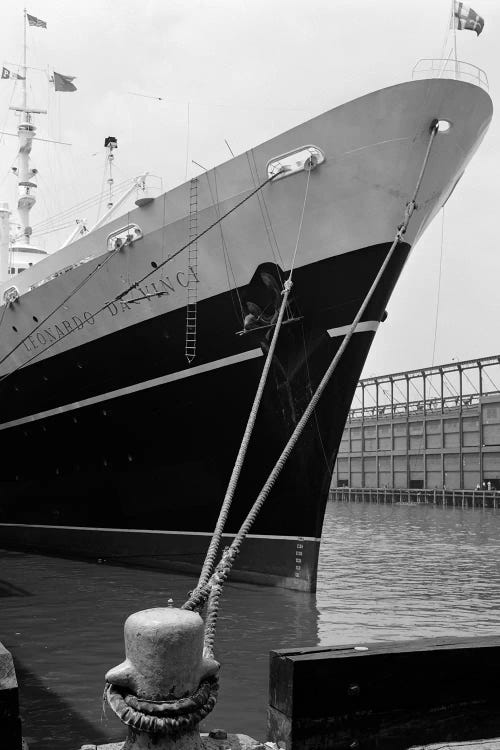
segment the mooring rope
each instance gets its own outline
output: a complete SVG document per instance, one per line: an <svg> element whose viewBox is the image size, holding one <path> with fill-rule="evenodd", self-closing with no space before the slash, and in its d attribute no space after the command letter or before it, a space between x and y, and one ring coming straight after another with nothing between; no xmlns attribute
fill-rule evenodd
<svg viewBox="0 0 500 750"><path fill-rule="evenodd" d="M103 696L119 719L126 725L136 731L140 731L155 735L175 735L193 728L212 711L216 704L219 685L218 677L214 676L203 681L192 695L170 701L162 701L140 700L128 688L106 683Z"/></svg>
<svg viewBox="0 0 500 750"><path fill-rule="evenodd" d="M247 423L221 508L200 575L197 587L203 587L208 581L214 570L216 558L223 532L246 455L248 447L254 427L273 358L284 315L287 308L287 303L293 284L292 278L301 234L304 214L308 195L311 169L308 169L307 181L294 251L292 257L290 272L288 278L285 282L282 294L283 298L281 304L278 317L275 324L273 334Z"/></svg>
<svg viewBox="0 0 500 750"><path fill-rule="evenodd" d="M207 615L205 633L205 648L208 655L212 655L215 638L216 618L223 586L230 572L244 540L274 485L290 454L301 435L330 379L346 349L390 261L396 248L401 241L416 207L416 199L430 155L432 145L438 129L438 121L434 119L430 126L430 135L424 159L412 197L405 207L403 222L398 228L391 246L373 282L350 327L315 392L247 516L229 547L224 552L220 561L208 582L194 590L182 608L190 610L200 611L208 599L211 610Z"/></svg>

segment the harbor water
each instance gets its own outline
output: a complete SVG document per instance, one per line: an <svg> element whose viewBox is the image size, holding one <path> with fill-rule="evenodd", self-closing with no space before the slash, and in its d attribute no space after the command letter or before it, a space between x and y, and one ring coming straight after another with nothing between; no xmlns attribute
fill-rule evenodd
<svg viewBox="0 0 500 750"><path fill-rule="evenodd" d="M205 728L219 727L265 738L269 650L276 648L341 644L447 635L468 636L498 634L500 626L500 511L415 505L350 504L330 502L327 509L321 552L317 595L232 583L227 584L218 630L216 654L222 665L220 699L214 712L205 720ZM31 750L76 750L84 743L120 740L126 733L111 711L102 711L103 673L123 659L123 622L132 611L165 605L170 597L179 607L196 581L189 576L101 563L70 560L0 550L2 569L0 576L0 640L14 656L21 693L23 731Z"/></svg>

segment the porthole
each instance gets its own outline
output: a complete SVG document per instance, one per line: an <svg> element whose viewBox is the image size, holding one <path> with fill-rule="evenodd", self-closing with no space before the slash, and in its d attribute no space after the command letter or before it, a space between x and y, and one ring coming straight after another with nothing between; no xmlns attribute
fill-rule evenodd
<svg viewBox="0 0 500 750"><path fill-rule="evenodd" d="M437 121L437 129L440 134L444 134L449 132L451 128L452 124L451 122L447 120L442 119Z"/></svg>

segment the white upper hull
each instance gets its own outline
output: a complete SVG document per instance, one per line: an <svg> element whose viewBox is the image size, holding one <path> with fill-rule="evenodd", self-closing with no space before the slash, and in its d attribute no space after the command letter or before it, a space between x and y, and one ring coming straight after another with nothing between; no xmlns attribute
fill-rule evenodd
<svg viewBox="0 0 500 750"><path fill-rule="evenodd" d="M310 174L310 181L296 266L304 266L332 256L391 241L403 218L405 206L412 196L428 144L430 123L436 118L451 121L450 133L437 135L405 240L412 246L439 209L443 205L483 137L492 115L491 99L480 87L454 80L435 79L410 82L378 91L325 113L217 167L198 178L198 233L204 230L266 179L268 161L286 152L312 143L323 151L327 160ZM14 280L21 298L5 310L0 347L0 359L10 354L0 366L0 374L49 356L186 305L187 252L182 253L152 275L142 287L126 296L125 300L161 290L169 293L128 306L112 300L188 241L189 183L185 183L43 260ZM302 172L272 182L228 217L221 225L234 276L229 283L219 225L199 240L198 299L202 300L248 283L258 264L276 261L286 272L290 267L306 190L307 174ZM144 237L118 253L54 314L50 315L106 256L108 234L132 223L139 225ZM74 265L91 255L93 259L39 286L34 286L60 270ZM0 297L13 282L14 278L0 287ZM33 335L9 354L35 328ZM109 301L112 305L95 315Z"/></svg>

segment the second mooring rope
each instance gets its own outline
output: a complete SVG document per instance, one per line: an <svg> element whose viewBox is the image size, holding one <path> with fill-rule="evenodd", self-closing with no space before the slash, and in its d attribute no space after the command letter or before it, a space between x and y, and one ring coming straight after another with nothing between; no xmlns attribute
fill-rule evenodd
<svg viewBox="0 0 500 750"><path fill-rule="evenodd" d="M369 290L341 344L309 403L253 505L230 546L224 552L220 561L210 579L192 592L182 608L190 610L200 611L208 599L209 603L205 629L205 648L208 655L213 653L216 624L220 598L224 583L230 572L244 540L275 483L289 456L301 435L331 377L346 349L396 249L405 233L416 206L416 199L430 155L432 145L438 130L438 121L434 120L430 126L430 135L424 159L412 197L405 207L403 222L398 228L390 248Z"/></svg>

